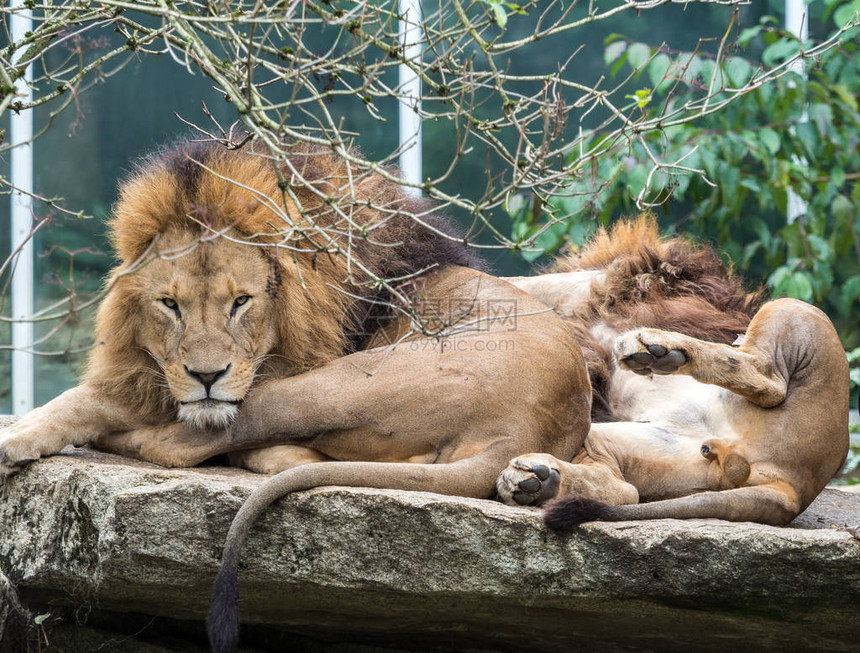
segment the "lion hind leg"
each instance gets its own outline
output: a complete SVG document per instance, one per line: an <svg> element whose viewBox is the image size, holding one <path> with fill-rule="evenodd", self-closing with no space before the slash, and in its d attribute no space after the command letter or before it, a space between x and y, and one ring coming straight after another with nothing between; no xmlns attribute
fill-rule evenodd
<svg viewBox="0 0 860 653"><path fill-rule="evenodd" d="M688 375L702 383L717 385L743 397L755 404L766 408L776 406L784 400L787 392L787 380L778 374L770 353L765 348L759 349L748 337L740 348L704 341L678 333L648 328L643 328L624 333L617 338L614 345L614 354L620 366L641 375L678 373Z"/></svg>
<svg viewBox="0 0 860 653"><path fill-rule="evenodd" d="M620 472L615 472L603 463L595 461L583 453L570 463L558 459L548 454L526 454L513 459L499 477L496 484L498 498L509 505L539 506L559 495L575 494L611 504L638 503L639 495L635 487L621 478Z"/></svg>
<svg viewBox="0 0 860 653"><path fill-rule="evenodd" d="M557 499L546 506L543 520L551 530L568 531L582 523L590 521L621 521L671 518L675 519L714 518L732 521L748 521L774 525L787 525L800 511L800 501L795 491L787 483L776 482L767 484L713 492L704 492L679 498L632 505L610 505L584 497L574 495Z"/></svg>
<svg viewBox="0 0 860 653"><path fill-rule="evenodd" d="M256 473L272 475L305 464L333 461L332 458L313 449L297 445L276 445L267 447L231 452L229 458L231 465L244 468Z"/></svg>

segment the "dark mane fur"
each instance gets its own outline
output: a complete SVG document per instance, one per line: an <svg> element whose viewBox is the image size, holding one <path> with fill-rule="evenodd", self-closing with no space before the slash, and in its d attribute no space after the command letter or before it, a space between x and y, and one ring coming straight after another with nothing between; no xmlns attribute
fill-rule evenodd
<svg viewBox="0 0 860 653"><path fill-rule="evenodd" d="M347 226L332 207L340 203L356 223L368 227L368 236L363 238L354 233L350 246L351 255L381 279L404 279L426 270L452 265L484 269L483 261L467 245L447 218L438 212L430 200L408 196L402 187L378 174L369 174L354 166L347 175L346 163L328 148L301 143L290 148L289 165L280 166L282 175L289 182L294 168L310 188L297 183L289 189L300 202L306 216L315 223L345 234ZM132 180L150 178L162 171L172 181L174 204L171 214L183 214L189 210L204 221L219 219L217 207L195 205L196 198L207 195L200 187L212 181L211 170L221 174L232 170L240 183L248 183L249 177L258 181L248 185L279 202L280 191L274 166L264 148L250 144L238 150L229 150L219 143L182 140L156 151L141 161ZM367 301L356 300L344 309L351 324L345 325L346 351L351 351L384 320L390 309L385 305L393 299L387 291L378 289L353 268L354 283L344 290ZM301 254L315 271L320 258L332 258L329 253ZM256 220L246 232L261 228ZM332 199L328 204L321 200L320 194ZM351 185L358 203L350 199ZM398 176L397 169L386 170L394 177ZM361 208L363 203L372 204L374 208ZM272 223L278 220L270 215L267 219ZM377 207L384 213L381 219ZM136 234L136 242L143 240Z"/></svg>
<svg viewBox="0 0 860 653"><path fill-rule="evenodd" d="M287 148L287 162L276 163L263 148L252 144L233 151L217 143L181 140L141 160L122 183L109 226L112 243L119 259L108 280L110 289L96 319L96 342L84 376L85 382L127 398L143 414L172 420L176 402L158 378L157 362L138 345L140 305L146 298L145 273L129 275L151 256L188 254L159 250L164 242L205 243L222 235L250 241L272 265L266 288L279 334L261 374L294 375L321 366L352 351L392 313L389 296L375 279L396 280L450 264L480 268L480 262L460 238L447 238L454 230L425 200L409 198L398 184L375 171L363 170L326 148L299 143Z"/></svg>
<svg viewBox="0 0 860 653"><path fill-rule="evenodd" d="M608 421L613 418L608 402L609 381L613 354L601 346L591 333L592 326L601 322L619 333L640 326L679 332L703 340L730 344L745 331L752 317L764 303L762 291L747 291L741 279L725 266L719 256L710 246L692 243L678 236L667 239L660 238L655 221L647 216L631 221L619 221L609 232L601 228L582 250L563 257L556 262L553 271L604 270L606 275L585 314L572 316L569 323L582 347L594 391L592 418L596 421Z"/></svg>

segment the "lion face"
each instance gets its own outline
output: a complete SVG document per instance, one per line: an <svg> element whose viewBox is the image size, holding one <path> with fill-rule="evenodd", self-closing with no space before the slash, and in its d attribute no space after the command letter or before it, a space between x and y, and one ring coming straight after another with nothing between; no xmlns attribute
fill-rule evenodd
<svg viewBox="0 0 860 653"><path fill-rule="evenodd" d="M277 320L272 318L279 277L274 270L278 263L271 261L261 247L220 237L205 242L180 235L162 234L158 242L159 257L128 276L139 290L137 294L142 318L138 333L139 344L158 364L178 410L178 418L200 428L226 426L236 417L240 404L252 386L258 367L271 351L277 339Z"/></svg>

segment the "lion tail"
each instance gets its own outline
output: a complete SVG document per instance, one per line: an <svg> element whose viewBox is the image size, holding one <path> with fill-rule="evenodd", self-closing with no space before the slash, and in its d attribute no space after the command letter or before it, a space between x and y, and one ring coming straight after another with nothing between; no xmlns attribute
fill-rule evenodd
<svg viewBox="0 0 860 653"><path fill-rule="evenodd" d="M501 440L475 456L450 463L438 464L353 462L325 462L303 465L282 472L268 479L254 490L235 516L228 532L222 556L222 564L213 586L212 602L206 623L211 648L214 653L230 653L238 643L240 615L238 604L238 568L241 548L254 522L275 501L290 493L321 486L337 486L424 491L457 496L488 498L494 493L496 479L513 453L509 443Z"/></svg>
<svg viewBox="0 0 860 653"><path fill-rule="evenodd" d="M238 643L239 635L238 578L237 572L238 566L238 560L228 563L225 555L222 560L222 564L214 582L211 607L206 620L206 628L211 648L214 653L228 653L234 650Z"/></svg>
<svg viewBox="0 0 860 653"><path fill-rule="evenodd" d="M611 505L576 495L571 495L560 497L546 504L543 515L544 523L552 530L563 532L572 530L583 523L591 521L622 521L672 518L676 519L713 518L731 521L748 521L774 525L786 525L803 510L798 495L787 482L774 482L761 485L710 492L703 492L679 498L629 505Z"/></svg>

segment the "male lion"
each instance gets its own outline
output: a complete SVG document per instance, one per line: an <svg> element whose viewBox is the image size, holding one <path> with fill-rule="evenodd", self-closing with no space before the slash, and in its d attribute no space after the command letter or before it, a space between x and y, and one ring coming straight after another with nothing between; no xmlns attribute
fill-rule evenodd
<svg viewBox="0 0 860 653"><path fill-rule="evenodd" d="M287 161L279 165L249 147L235 152L212 144L185 143L151 157L122 185L110 228L119 263L109 277L107 294L97 315L96 344L81 384L30 413L0 434L0 476L69 445L95 444L98 448L169 466L192 466L218 454L233 452L234 461L256 471L283 472L260 486L231 528L215 593L217 613L210 621L215 650L230 650L237 638L236 567L244 532L258 511L282 493L326 484L416 490L488 498L494 494L495 480L513 455L536 450L569 460L581 447L590 423L590 389L579 346L559 316L517 287L467 267L474 262L466 247L446 235L447 227L426 201L407 198L395 183L351 165L322 148L294 146Z"/></svg>
<svg viewBox="0 0 860 653"><path fill-rule="evenodd" d="M661 242L654 223L642 218L600 233L581 253L559 263L557 273L512 281L554 308L568 320L583 345L595 392L592 427L582 450L571 461L540 453L516 457L498 480L498 495L509 503L538 506L550 500L544 517L549 527L564 531L584 521L671 518L717 518L785 525L808 506L840 468L848 452L849 381L846 356L832 324L820 310L802 302L785 298L763 304L758 293L747 293L709 248L696 248L678 238Z"/></svg>

